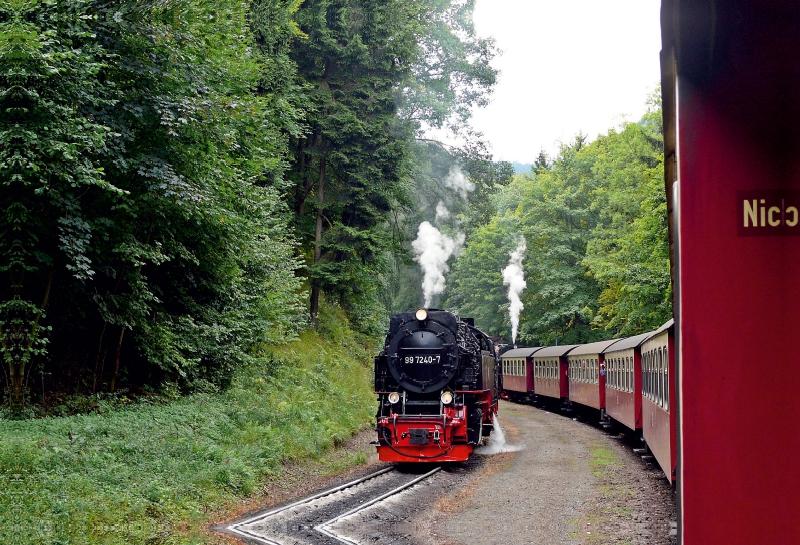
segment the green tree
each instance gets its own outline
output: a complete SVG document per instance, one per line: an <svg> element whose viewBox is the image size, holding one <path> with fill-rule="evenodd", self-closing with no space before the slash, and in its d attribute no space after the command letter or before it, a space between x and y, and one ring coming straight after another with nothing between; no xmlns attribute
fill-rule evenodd
<svg viewBox="0 0 800 545"><path fill-rule="evenodd" d="M310 0L302 5L296 16L300 27L308 38L297 42L292 52L300 78L307 90L308 110L305 133L293 140L293 204L311 286L310 312L312 325L316 326L320 294L323 290L335 297L349 310L362 298L375 299L374 279L385 264L386 253L392 243L384 227L393 206L406 199L405 168L409 127L397 118L396 88L407 76L416 53L421 27L417 20L419 2L342 0Z"/></svg>
<svg viewBox="0 0 800 545"><path fill-rule="evenodd" d="M519 224L515 216L506 217L495 217L487 224L474 229L468 244L455 262L448 278L449 286L446 304L448 308L464 316L474 317L478 327L489 334L504 337L511 340L508 310L507 290L503 283L502 271L508 264L510 252L514 250L518 243Z"/></svg>
<svg viewBox="0 0 800 545"><path fill-rule="evenodd" d="M196 0L117 2L70 0L55 2L2 4L4 44L0 48L0 179L2 270L7 274L0 305L3 355L12 372L12 398L21 400L21 381L37 355L41 371L98 388L104 363L110 362L110 389L115 389L119 371L144 381L152 373L223 382L234 365L246 360L252 343L293 330L298 317L291 241L279 195L266 181L283 177L282 131L292 112L274 115L271 102L252 95L269 60L255 52L246 6L235 1L210 4ZM282 23L288 35L295 31L286 17Z"/></svg>
<svg viewBox="0 0 800 545"><path fill-rule="evenodd" d="M626 123L618 133L613 131L599 141L604 153L599 155L594 171L606 182L594 191L594 203L602 218L592 235L584 262L590 272L604 287L599 300L600 306L593 320L594 325L619 335L632 335L655 329L672 316L666 205L664 190L663 149L660 103L651 99L650 110L638 123Z"/></svg>

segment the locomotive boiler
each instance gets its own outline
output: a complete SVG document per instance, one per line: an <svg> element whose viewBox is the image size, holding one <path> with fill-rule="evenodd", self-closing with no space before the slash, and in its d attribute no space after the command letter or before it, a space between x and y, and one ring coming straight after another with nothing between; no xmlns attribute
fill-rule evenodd
<svg viewBox="0 0 800 545"><path fill-rule="evenodd" d="M434 309L421 309L415 312L398 313L392 316L384 348L375 359L375 389L379 404L377 413L378 451L380 460L403 462L425 462L464 461L492 428L500 386L499 366L493 343L486 334L474 327L472 319L462 319L450 312Z"/></svg>

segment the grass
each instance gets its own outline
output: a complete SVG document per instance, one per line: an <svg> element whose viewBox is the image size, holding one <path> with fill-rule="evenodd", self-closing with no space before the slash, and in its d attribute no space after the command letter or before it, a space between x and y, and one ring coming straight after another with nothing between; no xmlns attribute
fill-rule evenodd
<svg viewBox="0 0 800 545"><path fill-rule="evenodd" d="M590 453L591 457L589 462L592 474L597 477L602 477L606 475L610 467L620 465L620 462L615 453L608 448L599 444L595 444L590 447Z"/></svg>
<svg viewBox="0 0 800 545"><path fill-rule="evenodd" d="M220 393L195 394L162 406L139 405L105 414L80 415L25 421L0 421L0 543L65 545L116 544L183 544L211 542L201 528L247 497L257 496L265 480L281 472L282 463L323 458L332 445L343 442L370 421L375 411L368 362L369 352L357 344L330 344L312 332L305 332L299 340L284 346L264 347L260 365L239 371L230 388ZM366 462L365 454L356 455L344 461L338 460L331 469Z"/></svg>

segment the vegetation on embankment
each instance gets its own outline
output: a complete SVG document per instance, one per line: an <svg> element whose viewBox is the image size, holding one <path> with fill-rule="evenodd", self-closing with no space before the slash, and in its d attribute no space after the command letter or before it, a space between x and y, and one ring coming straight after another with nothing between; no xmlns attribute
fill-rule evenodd
<svg viewBox="0 0 800 545"><path fill-rule="evenodd" d="M130 408L95 414L24 421L0 421L0 543L61 544L198 543L209 541L202 528L217 513L234 508L244 498L257 495L265 480L281 472L282 463L322 457L331 448L364 427L375 412L369 373L372 350L355 341L353 333L339 321L341 314L320 323L320 334L309 331L288 345L264 347L256 363L237 371L230 387L221 393L196 393L165 404L148 405L140 401Z"/></svg>

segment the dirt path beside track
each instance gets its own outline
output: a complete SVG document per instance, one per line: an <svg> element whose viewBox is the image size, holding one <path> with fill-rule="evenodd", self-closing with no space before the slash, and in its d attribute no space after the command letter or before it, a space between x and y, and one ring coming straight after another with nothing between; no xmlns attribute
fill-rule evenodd
<svg viewBox="0 0 800 545"><path fill-rule="evenodd" d="M675 519L674 493L657 466L649 471L639 458L621 441L596 428L569 418L532 407L502 402L500 410L500 419L509 444L523 446L522 450L490 456L484 465L462 489L447 491L435 504L435 508L422 514L415 522L416 541L425 545L568 544L595 544L668 545L676 542L670 535L670 521Z"/></svg>

